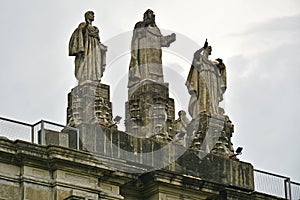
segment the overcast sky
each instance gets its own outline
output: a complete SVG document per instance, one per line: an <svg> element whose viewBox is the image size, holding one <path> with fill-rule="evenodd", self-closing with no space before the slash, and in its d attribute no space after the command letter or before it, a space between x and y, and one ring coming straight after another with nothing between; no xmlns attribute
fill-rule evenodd
<svg viewBox="0 0 300 200"><path fill-rule="evenodd" d="M222 58L227 67L228 86L223 104L227 113L235 125L233 141L235 147L240 146L244 147L243 153L240 157L241 161L250 162L256 168L288 176L296 181L300 182L300 133L299 129L300 119L300 39L300 0L239 0L181 1L167 0L161 1L149 0L106 1L102 0L92 1L67 0L61 1L50 0L40 1L31 0L21 1L12 0L8 1L1 0L0 15L1 30L0 35L0 54L1 62L0 85L0 116L30 123L34 123L42 119L65 124L67 101L67 94L77 84L74 75L74 57L68 57L68 42L73 31L84 19L83 15L88 10L93 10L95 14L94 25L100 29L101 42L108 45L107 67L102 82L111 85L111 91L114 113L123 115L127 92L126 88L131 34L135 23L141 20L146 9L150 8L156 13L156 21L163 34L177 33L177 41L163 52L163 59L165 79L170 85L170 93L176 102L176 110L187 108L188 95L184 84L194 52L203 45L206 37L213 48L211 59Z"/></svg>

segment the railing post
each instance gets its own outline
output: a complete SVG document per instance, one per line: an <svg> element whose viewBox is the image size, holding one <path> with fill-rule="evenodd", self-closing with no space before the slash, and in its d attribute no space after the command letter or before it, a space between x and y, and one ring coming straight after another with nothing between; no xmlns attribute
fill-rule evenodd
<svg viewBox="0 0 300 200"><path fill-rule="evenodd" d="M288 180L288 189L289 187L288 191L290 199L292 199L291 186L291 182L289 177Z"/></svg>
<svg viewBox="0 0 300 200"><path fill-rule="evenodd" d="M45 133L44 126L44 122L42 119L41 124L41 138L42 136L41 140L41 144L44 145L45 145Z"/></svg>
<svg viewBox="0 0 300 200"><path fill-rule="evenodd" d="M285 198L291 200L292 199L291 196L291 183L290 178L286 178L284 181L285 193Z"/></svg>
<svg viewBox="0 0 300 200"><path fill-rule="evenodd" d="M31 129L31 142L34 143L34 126L32 124Z"/></svg>

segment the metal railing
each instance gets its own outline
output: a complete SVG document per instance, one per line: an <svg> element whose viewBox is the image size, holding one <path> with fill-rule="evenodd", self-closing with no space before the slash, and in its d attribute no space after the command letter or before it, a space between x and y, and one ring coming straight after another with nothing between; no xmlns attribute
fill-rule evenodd
<svg viewBox="0 0 300 200"><path fill-rule="evenodd" d="M291 186L290 184L291 188L290 186L291 190L291 196L292 198L290 199L295 200L299 200L300 198L300 183L297 183L292 181L290 182Z"/></svg>
<svg viewBox="0 0 300 200"><path fill-rule="evenodd" d="M13 140L19 139L20 140L26 141L43 145L47 145L51 139L51 137L46 137L52 133L52 138L57 137L65 136L67 135L68 142L72 140L72 144L74 144L69 147L72 148L79 149L79 131L77 128L65 126L55 123L44 120L42 120L34 124L30 124L6 118L0 117L0 136Z"/></svg>
<svg viewBox="0 0 300 200"><path fill-rule="evenodd" d="M287 177L280 175L255 169L254 170L254 183L255 191L261 192L264 193L283 198L291 200L299 200L300 198L300 184L295 182L292 182L289 177Z"/></svg>

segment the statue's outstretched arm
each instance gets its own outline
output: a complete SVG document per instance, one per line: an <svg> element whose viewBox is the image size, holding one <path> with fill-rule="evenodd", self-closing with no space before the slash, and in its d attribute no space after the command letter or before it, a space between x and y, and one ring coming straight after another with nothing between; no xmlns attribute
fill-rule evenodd
<svg viewBox="0 0 300 200"><path fill-rule="evenodd" d="M161 36L161 46L164 47L169 47L171 43L175 41L176 39L176 34L174 33L170 34L172 35L165 36Z"/></svg>

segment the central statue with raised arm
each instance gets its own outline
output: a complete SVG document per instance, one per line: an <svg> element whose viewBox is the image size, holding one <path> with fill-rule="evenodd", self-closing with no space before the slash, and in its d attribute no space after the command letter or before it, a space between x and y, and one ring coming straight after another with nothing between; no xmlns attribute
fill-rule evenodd
<svg viewBox="0 0 300 200"><path fill-rule="evenodd" d="M172 129L172 124L175 118L174 109L174 100L169 97L169 84L164 82L162 60L162 47L169 47L171 43L176 40L176 35L173 33L167 36L163 36L160 30L155 23L155 16L152 10L148 9L144 14L143 21L137 22L134 27L132 40L131 43L131 58L129 67L128 84L128 102L126 102L126 120L125 124L127 133L132 133L140 137L149 137L169 140Z"/></svg>
<svg viewBox="0 0 300 200"><path fill-rule="evenodd" d="M213 61L208 58L212 51L212 47L207 45L208 43L206 39L204 47L195 52L193 61L187 80L186 85L191 96L189 107L189 112L193 119L197 118L201 113L205 113L209 115L214 114L220 114L219 102L223 101L223 95L226 89L226 68L221 58L219 58Z"/></svg>
<svg viewBox="0 0 300 200"><path fill-rule="evenodd" d="M156 82L163 83L162 56L162 51L161 47L169 47L171 43L176 40L176 36L174 33L170 35L166 36L162 36L160 29L156 25L154 12L149 9L144 13L143 21L137 22L134 28L132 41L131 46L131 57L129 73L129 78L128 87L131 87L143 80L151 80Z"/></svg>

